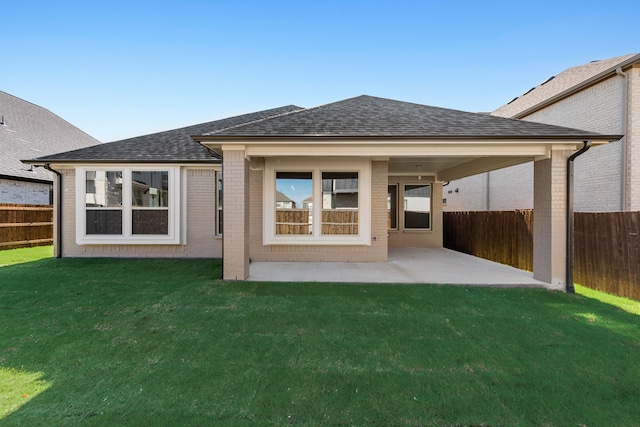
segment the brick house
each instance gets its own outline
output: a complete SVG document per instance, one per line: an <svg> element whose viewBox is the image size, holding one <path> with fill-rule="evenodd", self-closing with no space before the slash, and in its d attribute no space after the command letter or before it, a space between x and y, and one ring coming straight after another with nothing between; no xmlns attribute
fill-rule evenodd
<svg viewBox="0 0 640 427"><path fill-rule="evenodd" d="M640 54L630 54L572 67L550 78L494 111L492 115L589 130L597 133L625 135L622 139L605 146L595 147L575 160L575 210L586 212L625 211L640 211ZM446 211L471 211L527 209L533 208L533 183L534 179L533 162L476 175L460 180L452 181L444 193Z"/></svg>
<svg viewBox="0 0 640 427"><path fill-rule="evenodd" d="M566 174L568 157L588 141L597 146L621 137L579 130L366 96L361 96L313 108L289 106L31 160L34 164L47 164L59 173L57 192L61 206L56 255L68 257L118 256L133 257L222 257L224 280L246 280L251 261L387 261L389 247L442 247L442 183L509 165L535 161L536 186L535 190L536 222L534 278L552 284L565 283L566 203Z"/></svg>
<svg viewBox="0 0 640 427"><path fill-rule="evenodd" d="M52 203L53 196L52 187L54 174L43 168L34 168L26 165L20 160L34 157L96 145L100 142L46 109L1 91L0 92L0 170L0 203L15 204L35 204L46 205Z"/></svg>

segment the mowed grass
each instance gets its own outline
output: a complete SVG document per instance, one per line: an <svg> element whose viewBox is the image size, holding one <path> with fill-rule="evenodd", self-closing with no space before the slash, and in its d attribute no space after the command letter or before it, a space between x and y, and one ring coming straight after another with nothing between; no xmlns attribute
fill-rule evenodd
<svg viewBox="0 0 640 427"><path fill-rule="evenodd" d="M288 425L579 426L640 425L640 317L591 298L533 289L499 289L443 286L276 283L226 283L219 280L220 261L205 260L42 259L0 267L0 425Z"/></svg>

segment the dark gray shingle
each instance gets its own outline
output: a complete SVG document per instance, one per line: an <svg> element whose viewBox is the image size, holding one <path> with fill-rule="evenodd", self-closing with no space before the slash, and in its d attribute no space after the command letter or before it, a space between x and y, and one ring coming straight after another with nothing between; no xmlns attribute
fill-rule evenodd
<svg viewBox="0 0 640 427"><path fill-rule="evenodd" d="M392 100L365 95L313 108L297 111L270 118L209 133L205 136L242 136L293 137L297 136L356 137L441 137L446 138L459 137L464 138L487 137L502 138L507 137L524 138L560 136L565 137L592 137L594 133L568 128L499 117Z"/></svg>
<svg viewBox="0 0 640 427"><path fill-rule="evenodd" d="M83 149L41 157L33 160L41 162L87 162L91 161L102 162L122 162L126 163L139 162L173 162L177 163L208 162L219 162L218 158L214 159L204 147L192 139L190 135L198 135L263 119L300 110L300 107L291 105L282 107L185 127L103 144Z"/></svg>

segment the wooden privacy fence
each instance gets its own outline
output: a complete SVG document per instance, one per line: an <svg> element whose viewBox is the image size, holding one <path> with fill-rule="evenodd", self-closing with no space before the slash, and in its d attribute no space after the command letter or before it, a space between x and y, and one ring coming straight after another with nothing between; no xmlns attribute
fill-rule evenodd
<svg viewBox="0 0 640 427"><path fill-rule="evenodd" d="M47 205L29 205L7 204L0 204L0 250L36 246L51 245L53 241L53 206Z"/></svg>
<svg viewBox="0 0 640 427"><path fill-rule="evenodd" d="M444 247L508 265L521 269L533 271L533 217L531 209L512 211L458 212L444 212Z"/></svg>
<svg viewBox="0 0 640 427"><path fill-rule="evenodd" d="M607 213L576 213L574 217L574 278L575 282L594 289L617 295L640 300L640 212L609 212Z"/></svg>
<svg viewBox="0 0 640 427"><path fill-rule="evenodd" d="M358 235L358 211L355 209L333 209L331 210L322 210L322 235ZM300 235L311 234L312 230L313 218L310 214L309 210L303 209L278 209L276 212L276 235Z"/></svg>
<svg viewBox="0 0 640 427"><path fill-rule="evenodd" d="M605 213L574 213L574 282L590 288L621 296L640 300L640 212L609 212ZM533 210L519 210L502 212L444 212L444 247L505 264L529 271L533 271Z"/></svg>

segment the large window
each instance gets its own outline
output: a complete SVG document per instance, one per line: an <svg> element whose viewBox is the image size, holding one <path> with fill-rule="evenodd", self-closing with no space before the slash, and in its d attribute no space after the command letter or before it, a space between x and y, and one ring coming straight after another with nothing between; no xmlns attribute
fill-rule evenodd
<svg viewBox="0 0 640 427"><path fill-rule="evenodd" d="M322 172L322 235L358 235L358 209L359 187L358 172Z"/></svg>
<svg viewBox="0 0 640 427"><path fill-rule="evenodd" d="M122 171L86 171L85 178L85 202L86 210L85 214L86 234L91 235L122 235Z"/></svg>
<svg viewBox="0 0 640 427"><path fill-rule="evenodd" d="M276 172L276 190L275 201L276 217L275 222L277 235L308 235L313 233L312 190L313 176L312 172L306 172Z"/></svg>
<svg viewBox="0 0 640 427"><path fill-rule="evenodd" d="M406 184L404 187L404 201L403 205L404 211L404 229L430 229L431 225L430 221L431 217L431 184Z"/></svg>
<svg viewBox="0 0 640 427"><path fill-rule="evenodd" d="M151 244L156 243L179 243L179 211L178 202L179 168L141 168L100 169L78 168L76 181L77 189L78 199L76 212L78 217L76 235L78 244L123 243Z"/></svg>
<svg viewBox="0 0 640 427"><path fill-rule="evenodd" d="M324 161L320 159L281 159L277 161L267 161L265 170L264 201L264 244L370 244L370 169L369 162L365 160Z"/></svg>

